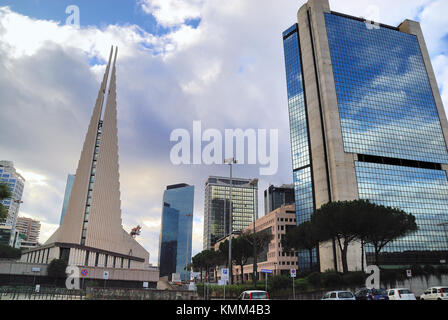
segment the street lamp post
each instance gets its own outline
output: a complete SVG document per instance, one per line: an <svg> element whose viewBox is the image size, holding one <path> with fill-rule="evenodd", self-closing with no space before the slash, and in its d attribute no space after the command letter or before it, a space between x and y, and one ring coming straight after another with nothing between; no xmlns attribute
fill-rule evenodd
<svg viewBox="0 0 448 320"><path fill-rule="evenodd" d="M256 204L256 195L254 195L254 199L253 203L254 207L253 212L254 215L253 220L253 260L254 258L253 265L253 276L254 286L256 289L257 283L257 273L258 269L257 267L257 263L256 234L256 218L258 215L258 207ZM253 187L253 191L257 190L255 188L258 184L259 179L252 179L249 184Z"/></svg>
<svg viewBox="0 0 448 320"><path fill-rule="evenodd" d="M233 212L232 193L232 189L233 185L232 178L232 166L233 164L237 164L237 160L234 158L230 158L223 161L230 166L230 202L229 223L229 257L228 261L229 267L229 284L233 284L233 276L232 257L232 244L233 222Z"/></svg>

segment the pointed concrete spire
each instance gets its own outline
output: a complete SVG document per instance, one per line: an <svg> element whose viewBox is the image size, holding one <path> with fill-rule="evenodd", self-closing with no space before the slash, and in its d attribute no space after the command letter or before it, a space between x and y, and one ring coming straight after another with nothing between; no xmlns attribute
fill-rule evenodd
<svg viewBox="0 0 448 320"><path fill-rule="evenodd" d="M119 172L118 143L116 77L116 65L118 49L112 47L105 73L100 89L79 162L75 180L63 224L45 244L57 243L74 244L87 248L109 252L110 256L118 254L140 258L147 266L149 259L149 253L122 228ZM101 122L102 110L109 74L110 72L110 82L104 114L104 118Z"/></svg>

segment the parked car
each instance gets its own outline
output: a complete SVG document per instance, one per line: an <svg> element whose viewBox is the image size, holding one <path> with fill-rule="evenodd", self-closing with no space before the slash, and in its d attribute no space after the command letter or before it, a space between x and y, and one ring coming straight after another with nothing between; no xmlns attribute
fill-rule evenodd
<svg viewBox="0 0 448 320"><path fill-rule="evenodd" d="M420 300L448 300L448 287L433 287L428 289L420 296Z"/></svg>
<svg viewBox="0 0 448 320"><path fill-rule="evenodd" d="M240 294L239 300L269 300L269 296L268 292L264 291L260 291L255 290L251 291L246 291Z"/></svg>
<svg viewBox="0 0 448 320"><path fill-rule="evenodd" d="M383 289L362 288L355 293L356 300L372 300L370 301L376 300L374 301L381 300L389 300L388 294L386 290L384 289Z"/></svg>
<svg viewBox="0 0 448 320"><path fill-rule="evenodd" d="M388 294L389 300L416 300L416 296L414 294L410 289L406 288L399 288L395 289L390 289L388 290Z"/></svg>
<svg viewBox="0 0 448 320"><path fill-rule="evenodd" d="M356 299L353 293L348 291L332 291L334 292L330 292L326 293L322 299L323 300L329 301L334 300L338 301L349 300L356 300Z"/></svg>

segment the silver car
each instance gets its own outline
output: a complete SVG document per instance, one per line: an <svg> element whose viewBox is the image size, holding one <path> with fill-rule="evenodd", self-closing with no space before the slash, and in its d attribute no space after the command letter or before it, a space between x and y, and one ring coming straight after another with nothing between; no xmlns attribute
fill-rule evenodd
<svg viewBox="0 0 448 320"><path fill-rule="evenodd" d="M329 292L325 294L323 298L320 300L332 301L330 300L341 301L352 300L356 300L356 299L353 293L348 291L332 291L334 292Z"/></svg>
<svg viewBox="0 0 448 320"><path fill-rule="evenodd" d="M448 300L448 287L433 287L428 289L420 296L420 300Z"/></svg>

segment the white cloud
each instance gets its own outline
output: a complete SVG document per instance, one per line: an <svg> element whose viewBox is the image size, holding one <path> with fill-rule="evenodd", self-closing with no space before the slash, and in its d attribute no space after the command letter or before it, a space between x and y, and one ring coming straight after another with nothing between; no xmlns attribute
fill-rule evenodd
<svg viewBox="0 0 448 320"><path fill-rule="evenodd" d="M201 11L204 1L205 0L140 0L139 2L143 10L148 13L153 15L161 25L166 26L171 26L183 24L185 22L189 19L196 19L201 17Z"/></svg>

